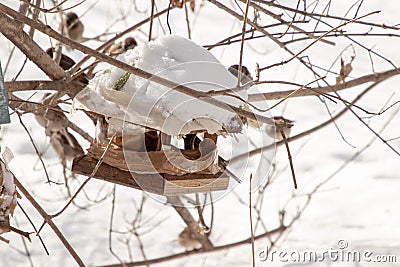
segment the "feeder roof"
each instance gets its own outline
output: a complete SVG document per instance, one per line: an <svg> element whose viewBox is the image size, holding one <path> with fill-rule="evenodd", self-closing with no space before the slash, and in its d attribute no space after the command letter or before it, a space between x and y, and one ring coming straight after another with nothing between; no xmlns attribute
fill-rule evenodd
<svg viewBox="0 0 400 267"><path fill-rule="evenodd" d="M114 122L118 120L121 127L127 122L159 130L170 135L180 135L192 132L206 131L210 133L224 134L229 133L236 133L241 131L242 123L235 113L218 107L143 78L133 75L129 75L120 69L112 66L95 76L87 87L75 97L73 109L84 109L111 117ZM217 91L236 87L237 79L208 51L194 42L179 36L169 35L160 37L150 42L143 44L117 57L122 61L153 74L202 92L207 92L211 90ZM237 98L229 96L215 96L214 98L237 107L244 103ZM247 94L244 90L232 93L246 101Z"/></svg>

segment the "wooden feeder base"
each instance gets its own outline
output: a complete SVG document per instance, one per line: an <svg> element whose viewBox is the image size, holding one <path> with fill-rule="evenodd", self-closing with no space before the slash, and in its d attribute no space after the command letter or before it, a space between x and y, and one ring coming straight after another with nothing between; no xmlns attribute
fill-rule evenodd
<svg viewBox="0 0 400 267"><path fill-rule="evenodd" d="M102 163L93 178L145 191L166 196L175 196L194 193L202 193L227 189L229 184L229 176L222 172L215 174L198 174L198 173L179 175L163 174L140 174L113 167L105 163ZM75 173L87 176L91 175L98 161L87 155L81 157L75 158L73 162L72 171Z"/></svg>

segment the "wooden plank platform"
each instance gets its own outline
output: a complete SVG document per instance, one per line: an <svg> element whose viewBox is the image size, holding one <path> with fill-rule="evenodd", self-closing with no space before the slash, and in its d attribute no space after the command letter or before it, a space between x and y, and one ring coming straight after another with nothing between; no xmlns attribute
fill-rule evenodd
<svg viewBox="0 0 400 267"><path fill-rule="evenodd" d="M102 163L94 177L94 178L113 183L165 196L173 196L193 193L197 193L223 190L227 189L229 184L229 176L224 173L223 171L216 174L198 174L198 173L179 175L164 174L141 174L119 169L105 163ZM87 155L73 159L72 172L82 175L90 176L98 161Z"/></svg>

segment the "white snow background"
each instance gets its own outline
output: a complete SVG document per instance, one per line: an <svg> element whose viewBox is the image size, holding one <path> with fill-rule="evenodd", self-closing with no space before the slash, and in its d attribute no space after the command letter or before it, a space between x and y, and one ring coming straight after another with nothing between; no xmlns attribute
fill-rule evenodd
<svg viewBox="0 0 400 267"><path fill-rule="evenodd" d="M400 196L400 159L380 141L375 141L364 153L338 173L316 193L301 218L277 245L276 250L313 250L317 252L336 247L338 240L347 240L350 249L371 250L376 254L395 254L400 262ZM374 137L354 116L349 113L337 122L342 134L355 148L344 142L333 124L307 137L290 144L299 184L298 196L288 209L293 213L307 200L304 196L318 184L326 179ZM89 266L118 263L108 250L108 231L111 208L111 198L95 204L81 194L76 201L81 206L91 205L86 209L78 209L73 205L54 221L85 263ZM50 214L57 212L67 202L65 187L46 184L44 173L27 135L23 130L17 117L13 115L11 124L4 127L1 144L10 148L16 156L8 166L45 209ZM143 217L146 222L141 231L150 231L142 237L148 259L183 251L176 240L184 225L173 209L150 198L146 202ZM240 203L232 193L215 203L215 223L211 240L217 245L246 238L249 234L248 208ZM212 44L228 35L240 32L243 25L209 3L205 2L198 17L193 18L192 39L200 45ZM266 195L262 212L269 230L278 226L277 211L285 205L294 193L286 152L283 148L279 148L277 154L279 178ZM274 115L282 115L295 121L292 134L300 133L329 118L324 106L315 96L289 99L285 105L272 110ZM250 244L229 250L193 256L163 263L155 266L249 266L251 262L251 249ZM34 266L76 266L75 262L49 227L45 226L41 235L51 255L46 255L38 239L32 236L33 242L27 244ZM287 59L288 55L269 40L262 38L246 44L244 52L244 63L252 73L256 62L264 66ZM123 12L126 1L100 1L81 19L85 24L85 36L94 36L102 32L117 12ZM135 216L134 202L138 203L143 195L140 191L117 186L115 229L123 231L129 228L129 223ZM23 115L23 119L44 156L50 176L56 180L63 181L57 155L51 150L43 128L39 126L31 115ZM391 25L397 24L400 11L400 2L387 0L378 1L366 0L359 14L365 14L371 11L383 10L365 20ZM394 93L393 100L397 100L399 78L395 77L380 84L358 104L371 111L379 111ZM5 234L11 244L0 243L0 266L29 266L21 238L14 234ZM284 66L272 69L262 73L262 80L293 80L305 83L312 81L313 77L295 62ZM397 67L400 63L398 55L399 40L395 38L381 37L362 39L364 44L390 59ZM329 66L346 44L343 39L330 39L337 43L336 47L320 45L311 48L308 52L315 64ZM238 63L240 45L236 44L211 50L215 57L227 66ZM351 77L358 77L371 72L370 58L367 52L357 47ZM311 264L287 262L257 262L256 266L377 266L376 263L338 263L327 261ZM113 185L92 179L85 188L85 193L92 199L100 199L110 194ZM172 10L169 22L174 33L187 37L184 10ZM19 79L33 79L46 78L29 60ZM5 81L11 80L20 68L24 58L18 51L5 75ZM390 126L381 134L385 138L400 137L400 118L397 114ZM331 14L343 15L355 1L332 1ZM18 207L15 216L11 221L15 227L28 231L33 230ZM384 114L371 119L369 124L378 131L397 109L393 109ZM23 197L20 202L38 228L43 220ZM2 36L0 40L0 57L4 68L10 49L10 43ZM122 259L129 260L126 246L114 240L113 248ZM244 201L248 199L248 185L245 181L234 190ZM93 135L95 129L78 114L72 118ZM375 72L392 68L387 62L374 57ZM340 92L347 99L353 99L363 88L357 87ZM147 15L135 12L128 14L129 25L139 21ZM39 33L35 33L37 42L47 48L50 44L48 38ZM142 260L141 255L136 242L132 242L133 260ZM368 31L368 27L350 25L345 29L355 31ZM66 53L76 60L82 57L81 52L74 51ZM145 42L147 38L138 31L132 34L141 42ZM256 241L256 250L261 249L268 243L262 239ZM93 3L85 2L76 12L80 14ZM4 4L16 8L18 1L4 0ZM344 106L328 103L332 110L340 111ZM278 87L259 86L262 91L269 92ZM128 26L121 22L114 26L116 30ZM164 34L158 25L154 30L155 35ZM227 5L237 10L235 2L225 1ZM400 139L390 143L399 150ZM138 3L140 11L149 3ZM164 15L161 19L163 27L167 29ZM76 190L80 184L75 182L71 190ZM54 27L54 16L47 22ZM99 45L95 42L88 42L93 48ZM304 47L306 43L298 43L295 47ZM148 24L140 29L148 32ZM387 263L382 266L399 266ZM293 1L281 1L288 5ZM80 176L79 182L83 182L85 178ZM335 70L341 69L338 62Z"/></svg>

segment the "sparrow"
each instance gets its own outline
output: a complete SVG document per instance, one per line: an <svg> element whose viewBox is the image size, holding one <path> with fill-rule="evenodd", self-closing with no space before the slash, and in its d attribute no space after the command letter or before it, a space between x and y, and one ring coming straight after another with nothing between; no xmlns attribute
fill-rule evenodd
<svg viewBox="0 0 400 267"><path fill-rule="evenodd" d="M274 121L275 125L266 124L266 133L271 137L279 141L283 139L282 135L280 131L282 130L285 136L285 138L289 138L291 128L294 124L294 121L285 118L281 116L275 116L272 118Z"/></svg>
<svg viewBox="0 0 400 267"><path fill-rule="evenodd" d="M105 53L110 56L115 57L131 49L136 48L137 44L136 40L132 37L127 37L125 40L114 44L112 46L105 50ZM93 78L95 74L94 75L94 70L96 65L95 65L88 69L87 73L88 77Z"/></svg>
<svg viewBox="0 0 400 267"><path fill-rule="evenodd" d="M107 51L108 54L112 56L118 55L136 47L137 45L137 41L132 37L127 37L125 40L120 42L116 43L110 47Z"/></svg>
<svg viewBox="0 0 400 267"><path fill-rule="evenodd" d="M61 58L59 64L63 70L69 70L70 68L76 64L74 60L67 56L63 54L61 54ZM86 86L89 82L89 78L88 77L85 73L82 73L76 77L73 81L76 81ZM72 100L81 90L80 86L79 88L78 86L77 90L72 91L72 90L66 92L66 93ZM97 118L94 114L88 111L85 111L85 112L93 122L95 124L96 124ZM55 48L47 48L46 52L52 59L53 57L55 52ZM78 68L79 72L80 68Z"/></svg>
<svg viewBox="0 0 400 267"><path fill-rule="evenodd" d="M84 155L84 152L79 143L73 135L66 129L55 131L51 131L50 139L50 143L52 147L58 155L62 161L71 161L75 158Z"/></svg>
<svg viewBox="0 0 400 267"><path fill-rule="evenodd" d="M178 240L179 244L187 250L187 251L196 249L201 247L201 243L197 240L188 227L185 227L183 231L178 235Z"/></svg>
<svg viewBox="0 0 400 267"><path fill-rule="evenodd" d="M47 112L43 115L35 115L35 118L38 123L45 128L46 128L46 135L51 136L50 129L53 131L57 131L67 127L66 123L65 122L66 118L65 114L61 112L57 112L54 117L47 116ZM45 108L50 106L55 108L56 109L60 109L61 110L58 105L52 104L56 102L56 99L54 99L55 95L56 94L46 93L38 103L42 104Z"/></svg>
<svg viewBox="0 0 400 267"><path fill-rule="evenodd" d="M76 157L81 156L85 153L76 139L68 130L66 126L61 123L61 120L50 120L45 117L47 116L40 116L36 115L35 117L37 121L41 126L45 127L45 131L46 135L50 137L50 143L52 147L55 151L64 164L65 161L71 161ZM53 105L52 104L54 96L54 94L46 93L40 102L44 105L47 106L51 105L55 107L55 108L59 108L58 105Z"/></svg>
<svg viewBox="0 0 400 267"><path fill-rule="evenodd" d="M248 67L246 67L242 65L242 69L241 71L242 73L240 82L242 83L240 84L245 84L253 80L253 78L251 75L251 74L247 68ZM238 73L239 65L236 64L231 66L228 69L231 73L232 74L236 77L238 77Z"/></svg>
<svg viewBox="0 0 400 267"><path fill-rule="evenodd" d="M65 35L71 39L77 42L82 42L86 38L83 38L84 25L83 24L80 20L76 13L72 12L68 12L65 16L62 23L63 23Z"/></svg>
<svg viewBox="0 0 400 267"><path fill-rule="evenodd" d="M68 70L73 66L76 64L74 60L67 56L63 54L61 54L61 58L59 64L64 70ZM83 73L79 75L75 80L85 85L87 85L89 81L88 77L87 76L85 73ZM53 48L48 48L46 51L47 54L52 58L53 58L55 51L55 49ZM79 68L78 71L80 70Z"/></svg>

